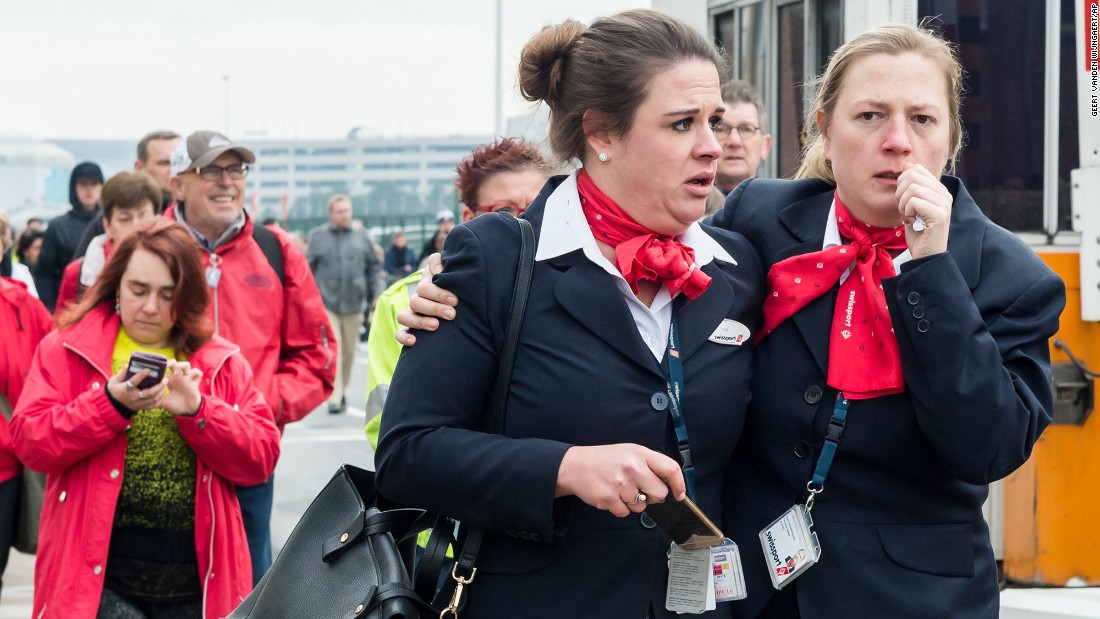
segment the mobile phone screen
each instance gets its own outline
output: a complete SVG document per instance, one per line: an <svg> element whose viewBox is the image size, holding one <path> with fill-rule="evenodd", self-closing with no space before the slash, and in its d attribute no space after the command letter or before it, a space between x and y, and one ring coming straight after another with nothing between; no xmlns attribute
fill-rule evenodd
<svg viewBox="0 0 1100 619"><path fill-rule="evenodd" d="M167 363L167 358L157 354L138 351L132 354L127 366L126 378L129 379L138 373L143 369L148 369L151 373L143 379L136 387L140 389L145 389L153 387L160 383L164 376Z"/></svg>

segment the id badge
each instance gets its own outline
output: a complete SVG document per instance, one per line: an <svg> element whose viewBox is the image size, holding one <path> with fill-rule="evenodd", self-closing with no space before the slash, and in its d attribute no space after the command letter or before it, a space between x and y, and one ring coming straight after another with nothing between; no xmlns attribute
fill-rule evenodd
<svg viewBox="0 0 1100 619"><path fill-rule="evenodd" d="M672 543L669 554L669 574L666 592L666 609L678 613L700 614L716 608L714 578L711 548L687 549L682 548Z"/></svg>
<svg viewBox="0 0 1100 619"><path fill-rule="evenodd" d="M808 509L802 504L796 504L767 527L760 532L759 536L773 586L777 589L781 589L816 563L820 558L821 550L816 534L812 529L813 522Z"/></svg>
<svg viewBox="0 0 1100 619"><path fill-rule="evenodd" d="M722 544L712 547L711 551L715 598L717 602L737 600L745 598L747 593L738 545L727 537Z"/></svg>

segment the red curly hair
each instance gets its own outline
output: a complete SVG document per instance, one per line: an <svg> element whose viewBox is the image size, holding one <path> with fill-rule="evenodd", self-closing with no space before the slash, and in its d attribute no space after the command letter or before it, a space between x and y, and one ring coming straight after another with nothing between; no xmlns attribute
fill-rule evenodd
<svg viewBox="0 0 1100 619"><path fill-rule="evenodd" d="M477 195L483 183L489 178L499 173L533 169L549 177L555 170L537 147L521 139L505 138L478 147L458 164L455 184L461 203L471 209L481 205L477 203Z"/></svg>

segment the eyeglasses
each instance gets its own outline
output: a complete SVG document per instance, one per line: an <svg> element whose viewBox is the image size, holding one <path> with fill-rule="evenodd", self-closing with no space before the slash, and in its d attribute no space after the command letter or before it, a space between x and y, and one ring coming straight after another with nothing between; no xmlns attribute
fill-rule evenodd
<svg viewBox="0 0 1100 619"><path fill-rule="evenodd" d="M487 213L504 212L514 217L518 217L524 213L527 207L518 207L511 204L491 204L489 205L485 205L473 207L474 211L480 214Z"/></svg>
<svg viewBox="0 0 1100 619"><path fill-rule="evenodd" d="M730 135L732 130L736 129L741 138L745 140L749 139L761 131L760 127L748 124L742 124L735 127L725 123L719 123L714 130L715 137L719 140L724 140Z"/></svg>
<svg viewBox="0 0 1100 619"><path fill-rule="evenodd" d="M239 180L243 179L247 176L250 169L248 165L243 163L224 167L213 165L209 165L199 168L194 168L193 171L199 175L204 180L211 182L215 182L220 180L226 172L231 180Z"/></svg>

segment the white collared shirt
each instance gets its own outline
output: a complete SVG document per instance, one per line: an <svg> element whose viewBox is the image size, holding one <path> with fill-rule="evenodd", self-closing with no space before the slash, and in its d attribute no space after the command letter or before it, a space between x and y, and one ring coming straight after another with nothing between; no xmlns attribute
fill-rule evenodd
<svg viewBox="0 0 1100 619"><path fill-rule="evenodd" d="M663 359L672 317L672 298L666 286L661 286L651 304L647 306L638 299L615 265L601 253L583 212L574 172L547 198L539 242L535 257L536 261L548 260L581 249L587 258L609 274L624 297L641 337L658 361ZM677 240L694 249L696 269L716 259L731 264L737 264L724 248L713 239L695 222Z"/></svg>
<svg viewBox="0 0 1100 619"><path fill-rule="evenodd" d="M836 221L836 203L834 198L827 219L826 227L824 237L823 250L843 244ZM895 274L900 273L901 266L912 259L912 256L909 249L907 249L893 259L893 263ZM839 282L843 283L851 272L855 265L853 263L840 278Z"/></svg>

